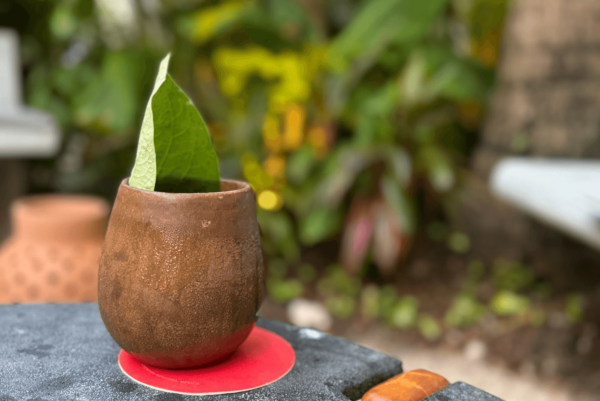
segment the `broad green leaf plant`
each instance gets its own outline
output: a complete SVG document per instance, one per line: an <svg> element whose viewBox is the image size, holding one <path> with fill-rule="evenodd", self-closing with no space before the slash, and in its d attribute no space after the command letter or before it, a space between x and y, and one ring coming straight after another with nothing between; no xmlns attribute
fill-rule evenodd
<svg viewBox="0 0 600 401"><path fill-rule="evenodd" d="M220 188L219 167L217 155L212 145L208 129L202 117L188 97L177 85L168 74L170 55L167 55L160 64L154 87L143 118L135 164L128 184L139 189L176 193L218 192Z"/></svg>

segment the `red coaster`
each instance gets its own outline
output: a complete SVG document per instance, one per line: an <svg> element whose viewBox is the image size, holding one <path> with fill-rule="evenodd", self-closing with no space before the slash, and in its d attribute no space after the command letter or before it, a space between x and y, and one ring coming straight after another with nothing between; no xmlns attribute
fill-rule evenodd
<svg viewBox="0 0 600 401"><path fill-rule="evenodd" d="M141 384L163 391L185 394L198 395L206 395L241 392L261 387L273 383L286 375L293 368L295 361L295 353L291 345L281 337L267 330L255 327L247 339L233 355L221 363L210 366L191 369L175 370L161 369L143 364L121 349L118 359L121 370L133 380Z"/></svg>

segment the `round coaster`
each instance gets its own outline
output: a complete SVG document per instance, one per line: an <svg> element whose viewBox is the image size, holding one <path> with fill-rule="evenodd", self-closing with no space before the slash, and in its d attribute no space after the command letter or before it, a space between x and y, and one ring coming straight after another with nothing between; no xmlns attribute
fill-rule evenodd
<svg viewBox="0 0 600 401"><path fill-rule="evenodd" d="M241 392L261 387L273 383L286 375L293 368L295 361L295 353L291 345L283 338L267 330L255 327L247 339L234 354L226 360L218 364L200 368L176 370L162 369L143 364L121 349L118 359L121 370L134 381L152 388L169 392L196 395L208 395Z"/></svg>

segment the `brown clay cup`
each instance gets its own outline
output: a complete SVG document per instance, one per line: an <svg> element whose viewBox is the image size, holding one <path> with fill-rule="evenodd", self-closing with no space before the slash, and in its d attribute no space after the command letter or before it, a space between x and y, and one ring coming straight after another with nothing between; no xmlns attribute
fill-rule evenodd
<svg viewBox="0 0 600 401"><path fill-rule="evenodd" d="M147 191L131 187L125 179L120 186L110 218L100 262L98 290L100 313L109 333L123 349L143 363L161 368L176 369L196 367L220 361L233 353L245 340L255 325L256 315L264 296L264 266L253 191L247 183L229 180L221 180L221 192L184 194Z"/></svg>

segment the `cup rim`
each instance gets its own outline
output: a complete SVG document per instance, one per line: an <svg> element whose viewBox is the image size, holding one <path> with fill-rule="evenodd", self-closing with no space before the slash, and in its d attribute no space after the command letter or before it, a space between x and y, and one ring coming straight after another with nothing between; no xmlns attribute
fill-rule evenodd
<svg viewBox="0 0 600 401"><path fill-rule="evenodd" d="M190 193L175 193L141 189L133 186L129 185L129 176L121 181L121 185L127 188L135 191L139 191L143 193L152 194L163 197L194 198L202 197L203 198L217 198L222 197L225 195L232 195L244 193L252 190L252 187L245 181L221 178L220 180L221 184L226 183L235 185L236 189L214 192L208 192L200 193L202 192Z"/></svg>

